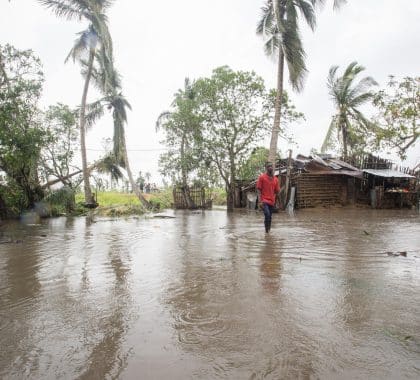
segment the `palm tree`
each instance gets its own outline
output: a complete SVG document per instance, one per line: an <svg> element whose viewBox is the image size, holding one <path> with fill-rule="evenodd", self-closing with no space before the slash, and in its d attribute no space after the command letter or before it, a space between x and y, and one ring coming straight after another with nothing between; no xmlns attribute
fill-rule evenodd
<svg viewBox="0 0 420 380"><path fill-rule="evenodd" d="M87 123L90 125L94 124L104 113L105 109L112 110L112 114L114 130L113 143L113 152L116 162L126 170L129 181L133 191L139 199L142 204L147 208L151 207L150 203L143 196L133 177L130 166L127 152L124 126L127 122L127 109L131 110L131 106L122 93L121 78L114 66L113 61L106 58L103 54L97 53L96 66L92 67L91 72L93 82L103 95L103 97L95 102L88 105ZM84 61L84 67L85 71L89 71L89 65Z"/></svg>
<svg viewBox="0 0 420 380"><path fill-rule="evenodd" d="M143 196L133 177L129 162L127 150L126 146L125 131L124 125L127 123L127 108L131 110L131 106L121 92L117 92L116 89L108 96L109 106L112 110L112 114L114 125L114 154L117 159L126 170L129 180L132 189L143 205L147 208L151 208L150 204Z"/></svg>
<svg viewBox="0 0 420 380"><path fill-rule="evenodd" d="M76 19L84 19L88 21L89 25L87 29L79 33L74 45L66 59L66 62L70 57L74 60L78 59L82 61L87 53L87 70L83 90L80 111L80 118L79 122L83 177L84 183L85 205L90 206L95 204L90 186L89 175L86 152L86 112L87 96L93 68L95 57L100 56L103 61L112 61L112 40L108 29L106 12L113 2L113 0L38 0L41 4L50 9L59 17L63 17L69 20Z"/></svg>
<svg viewBox="0 0 420 380"><path fill-rule="evenodd" d="M303 89L304 80L307 72L305 61L305 53L300 36L299 23L299 13L313 31L316 25L315 6L324 4L324 0L266 0L265 4L262 8L262 16L257 26L257 34L266 39L264 47L265 53L269 56L278 58L277 79L277 91L275 103L275 112L273 125L272 129L268 161L274 163L277 151L277 144L280 131L281 101L283 90L284 65L286 61L289 73L289 80L293 89L299 92ZM334 8L338 8L347 1L345 0L334 0Z"/></svg>
<svg viewBox="0 0 420 380"><path fill-rule="evenodd" d="M304 19L313 31L315 27L316 21L314 8L312 3L305 0L267 0L265 5L262 9L262 16L257 26L257 33L266 39L264 48L265 52L268 56L277 56L278 63L277 74L277 91L275 103L275 112L273 125L272 129L268 161L274 163L277 151L277 145L280 128L281 102L283 91L284 63L288 65L289 79L292 86L296 91L300 91L303 87L303 82L307 71L305 63L305 54L300 36L298 21L299 17L298 10L300 11Z"/></svg>
<svg viewBox="0 0 420 380"><path fill-rule="evenodd" d="M377 85L376 81L371 77L366 77L362 79L356 84L355 82L357 75L361 73L365 68L357 64L357 62L351 62L342 76L337 76L338 66L332 66L329 71L327 82L329 93L336 107L337 112L333 117L321 148L322 153L330 146L332 140L333 132L336 130L341 137L344 159L348 158L348 146L352 148L356 145L355 137L358 130L364 133L368 131L371 126L369 121L358 108L373 98L374 93L369 91L372 86Z"/></svg>

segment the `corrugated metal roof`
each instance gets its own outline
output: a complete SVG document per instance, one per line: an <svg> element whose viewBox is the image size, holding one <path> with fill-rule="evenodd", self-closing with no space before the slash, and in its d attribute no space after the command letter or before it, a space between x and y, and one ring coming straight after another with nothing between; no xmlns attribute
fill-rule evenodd
<svg viewBox="0 0 420 380"><path fill-rule="evenodd" d="M363 178L363 174L362 171L342 170L324 170L320 171L311 171L307 174L324 175L345 175L358 178Z"/></svg>
<svg viewBox="0 0 420 380"><path fill-rule="evenodd" d="M381 177L408 178L415 178L414 176L404 173L395 170L387 169L363 169L363 172L377 176Z"/></svg>

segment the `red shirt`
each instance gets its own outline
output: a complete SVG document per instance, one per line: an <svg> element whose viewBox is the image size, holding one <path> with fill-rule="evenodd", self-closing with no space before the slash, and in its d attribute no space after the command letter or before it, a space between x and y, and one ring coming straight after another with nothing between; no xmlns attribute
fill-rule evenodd
<svg viewBox="0 0 420 380"><path fill-rule="evenodd" d="M275 176L271 177L266 173L264 173L259 176L256 187L261 193L261 199L260 201L268 204L273 206L275 203L275 194L279 192L280 188L278 178Z"/></svg>

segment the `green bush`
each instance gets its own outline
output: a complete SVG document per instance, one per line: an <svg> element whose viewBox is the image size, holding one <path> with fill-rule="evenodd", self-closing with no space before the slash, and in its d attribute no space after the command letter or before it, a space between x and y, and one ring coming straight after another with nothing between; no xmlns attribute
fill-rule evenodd
<svg viewBox="0 0 420 380"><path fill-rule="evenodd" d="M170 188L166 188L154 193L152 193L149 200L153 207L154 208L158 210L171 208L173 203L173 198L172 189Z"/></svg>
<svg viewBox="0 0 420 380"><path fill-rule="evenodd" d="M37 206L38 210L38 214L41 216L57 216L65 214L73 213L76 207L75 196L75 191L68 187L63 187L59 189L48 194L47 194L43 201Z"/></svg>
<svg viewBox="0 0 420 380"><path fill-rule="evenodd" d="M224 189L220 188L212 188L214 189L210 189L206 190L206 194L208 194L208 197L212 199L213 201L213 205L223 205L223 206L227 204L226 196L226 192Z"/></svg>
<svg viewBox="0 0 420 380"><path fill-rule="evenodd" d="M0 197L1 205L0 216L3 218L13 218L19 216L25 209L26 202L26 198L21 188L17 186L12 183L7 184L7 186L0 185Z"/></svg>

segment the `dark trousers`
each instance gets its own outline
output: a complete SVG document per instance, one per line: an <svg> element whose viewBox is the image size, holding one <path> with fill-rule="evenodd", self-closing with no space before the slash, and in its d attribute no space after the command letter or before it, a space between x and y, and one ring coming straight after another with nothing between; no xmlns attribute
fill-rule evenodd
<svg viewBox="0 0 420 380"><path fill-rule="evenodd" d="M272 214L273 212L274 206L270 205L266 203L263 203L263 210L265 218L264 221L265 228L266 232L269 232L271 227Z"/></svg>

